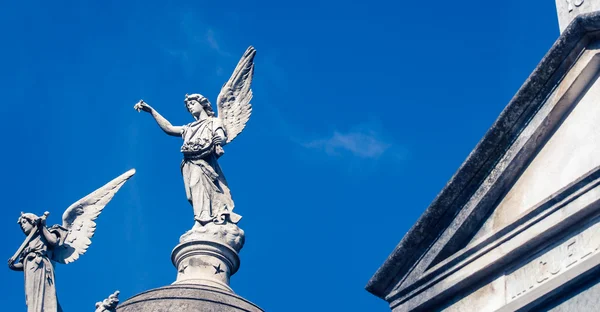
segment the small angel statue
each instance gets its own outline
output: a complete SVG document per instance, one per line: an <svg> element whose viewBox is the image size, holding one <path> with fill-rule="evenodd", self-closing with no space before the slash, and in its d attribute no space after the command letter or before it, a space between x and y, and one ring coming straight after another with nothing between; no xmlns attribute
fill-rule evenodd
<svg viewBox="0 0 600 312"><path fill-rule="evenodd" d="M239 62L228 82L223 86L217 99L218 117L214 112L208 99L200 94L186 95L184 102L188 111L196 120L184 126L174 126L149 105L142 100L135 105L133 109L150 113L162 130L168 135L182 137L183 143L181 150L183 157L181 168L187 198L193 208L196 221L203 226L208 223L214 222L219 225L228 221L235 225L242 217L232 212L234 205L229 188L217 160L223 153L222 147L232 141L244 128L251 114L251 100L253 95L250 87L253 78L255 49L249 46Z"/></svg>
<svg viewBox="0 0 600 312"><path fill-rule="evenodd" d="M119 291L115 291L114 293L110 295L107 299L105 299L102 301L95 304L96 309L95 312L116 312L116 309L119 302L119 298L118 297L120 292Z"/></svg>
<svg viewBox="0 0 600 312"><path fill-rule="evenodd" d="M124 183L135 174L135 170L131 169L85 197L76 202L66 209L62 217L63 221L62 225L55 225L50 228L46 227L47 211L41 218L31 213L22 213L18 220L22 230L27 237L15 254L8 261L9 268L16 271L23 271L25 278L25 289L28 312L62 312L56 293L54 271L54 263L68 264L76 260L85 253L90 244L97 225L94 221Z"/></svg>

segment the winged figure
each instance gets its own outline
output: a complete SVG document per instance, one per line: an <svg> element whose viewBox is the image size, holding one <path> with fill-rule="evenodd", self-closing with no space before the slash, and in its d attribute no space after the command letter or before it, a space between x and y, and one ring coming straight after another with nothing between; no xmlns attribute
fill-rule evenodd
<svg viewBox="0 0 600 312"><path fill-rule="evenodd" d="M149 112L162 130L169 135L183 138L181 150L183 157L181 168L187 198L193 208L196 222L203 226L208 223L213 222L220 224L227 222L236 223L240 220L241 216L232 212L234 205L228 185L217 160L224 154L222 147L232 141L241 133L249 119L252 108L250 102L253 95L251 88L254 70L254 59L256 52L253 47L249 47L237 65L231 77L223 86L217 98L218 115L216 116L208 99L200 94L186 94L184 101L186 108L195 120L187 125L179 126L174 126L153 108L141 99L134 107L137 111Z"/></svg>
<svg viewBox="0 0 600 312"><path fill-rule="evenodd" d="M96 229L95 221L104 208L126 181L135 174L135 170L131 169L90 194L69 206L62 216L62 225L55 225L51 227L46 227L46 217L50 214L46 212L41 218L32 213L21 213L18 222L22 230L27 237L19 249L8 261L9 268L16 271L23 271L25 276L25 282L26 302L29 312L62 312L61 308L57 298L54 279L54 263L68 264L76 260L87 251Z"/></svg>

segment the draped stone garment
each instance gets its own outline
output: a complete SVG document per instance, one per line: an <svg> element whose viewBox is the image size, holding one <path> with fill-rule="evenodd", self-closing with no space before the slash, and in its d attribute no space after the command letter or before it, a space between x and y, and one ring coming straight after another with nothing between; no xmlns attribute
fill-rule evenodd
<svg viewBox="0 0 600 312"><path fill-rule="evenodd" d="M181 150L184 155L184 159L181 166L181 169L188 201L192 204L196 219L208 222L226 208L231 211L234 206L228 185L217 161L217 157L215 153L215 145L211 143L219 130L224 131L221 122L218 118L210 117L203 120L193 122L185 126L182 133L182 137L184 141ZM227 140L224 136L223 141Z"/></svg>
<svg viewBox="0 0 600 312"><path fill-rule="evenodd" d="M44 237L37 234L26 247L21 254L21 261L23 265L25 284L26 301L29 312L63 312L57 299L54 276L54 267L51 261L52 251ZM51 232L58 234L52 230Z"/></svg>

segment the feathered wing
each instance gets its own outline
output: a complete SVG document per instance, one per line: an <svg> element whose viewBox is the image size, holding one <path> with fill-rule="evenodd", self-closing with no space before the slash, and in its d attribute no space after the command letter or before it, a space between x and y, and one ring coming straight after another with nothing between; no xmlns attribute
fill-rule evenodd
<svg viewBox="0 0 600 312"><path fill-rule="evenodd" d="M250 117L252 108L250 102L253 96L251 88L251 83L253 78L254 68L254 59L256 51L251 45L246 51L236 67L230 79L222 88L217 100L218 118L221 120L227 135L227 143L231 142L239 133L241 133Z"/></svg>
<svg viewBox="0 0 600 312"><path fill-rule="evenodd" d="M96 224L94 221L99 215L103 209L127 180L135 174L135 169L131 169L85 197L76 202L66 209L63 215L63 227L68 230L66 236L60 239L61 243L54 249L53 260L60 263L67 264L77 260L79 256L85 253L90 244L96 228Z"/></svg>

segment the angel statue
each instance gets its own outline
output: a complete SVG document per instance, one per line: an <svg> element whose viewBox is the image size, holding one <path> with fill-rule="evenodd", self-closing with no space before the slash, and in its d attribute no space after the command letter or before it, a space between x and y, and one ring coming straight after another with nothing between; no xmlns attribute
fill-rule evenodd
<svg viewBox="0 0 600 312"><path fill-rule="evenodd" d="M43 216L39 217L31 213L22 213L17 222L27 237L15 254L8 261L9 268L16 271L23 271L25 278L25 289L28 312L62 312L56 293L54 271L54 263L68 264L76 260L85 253L90 244L97 225L94 221L124 183L135 174L135 170L131 169L85 197L76 202L67 208L62 217L63 224L46 227L47 211Z"/></svg>
<svg viewBox="0 0 600 312"><path fill-rule="evenodd" d="M112 294L106 299L100 302L97 302L95 306L96 308L95 312L116 312L116 309L119 302L119 298L118 298L120 291L116 291Z"/></svg>
<svg viewBox="0 0 600 312"><path fill-rule="evenodd" d="M241 216L232 212L234 205L229 188L217 160L224 153L222 147L229 143L241 133L250 117L252 93L251 86L254 69L254 59L256 52L253 47L249 47L244 54L227 83L222 88L217 99L218 117L214 112L208 99L200 94L185 95L184 103L188 111L196 120L184 126L174 126L154 109L142 100L133 107L138 111L144 111L150 113L162 130L168 135L182 137L183 143L181 150L183 157L181 168L187 198L193 208L196 221L202 226L211 222L222 224L228 221L235 224L240 220Z"/></svg>

